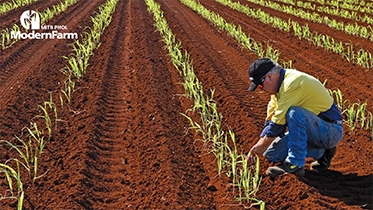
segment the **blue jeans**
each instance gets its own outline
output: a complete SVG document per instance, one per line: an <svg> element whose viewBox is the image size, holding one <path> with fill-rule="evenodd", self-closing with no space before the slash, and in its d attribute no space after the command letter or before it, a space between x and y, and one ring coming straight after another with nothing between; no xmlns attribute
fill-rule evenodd
<svg viewBox="0 0 373 210"><path fill-rule="evenodd" d="M295 107L290 107L286 115L288 130L284 137L275 139L265 152L264 155L269 161L278 162L286 161L294 165L304 167L306 157L311 157L317 159L321 158L325 149L329 149L334 147L339 143L342 138L343 132L343 128L341 124L326 122L311 112L301 107Z"/></svg>

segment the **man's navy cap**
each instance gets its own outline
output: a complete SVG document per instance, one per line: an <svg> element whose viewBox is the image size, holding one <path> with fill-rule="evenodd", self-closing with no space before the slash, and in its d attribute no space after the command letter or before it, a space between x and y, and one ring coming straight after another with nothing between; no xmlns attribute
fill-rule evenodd
<svg viewBox="0 0 373 210"><path fill-rule="evenodd" d="M271 59L267 58L262 58L255 61L255 62L251 64L248 71L250 79L252 83L248 90L249 91L254 91L257 87L258 85L262 85L262 79L275 65L275 64Z"/></svg>

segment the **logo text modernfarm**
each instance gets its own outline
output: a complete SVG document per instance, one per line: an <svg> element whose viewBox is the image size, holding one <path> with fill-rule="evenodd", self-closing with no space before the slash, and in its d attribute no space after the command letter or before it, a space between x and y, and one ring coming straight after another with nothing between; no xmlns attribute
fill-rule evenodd
<svg viewBox="0 0 373 210"><path fill-rule="evenodd" d="M32 30L31 32L11 31L11 39L77 39L79 34L75 33L62 33L58 31L61 30L67 30L67 26L63 25L45 25L41 26L40 21L40 17L38 13L33 10L27 10L22 13L22 14L20 18L20 22L21 24L27 31ZM39 29L46 30L52 30L49 32L38 32L34 30L41 30Z"/></svg>

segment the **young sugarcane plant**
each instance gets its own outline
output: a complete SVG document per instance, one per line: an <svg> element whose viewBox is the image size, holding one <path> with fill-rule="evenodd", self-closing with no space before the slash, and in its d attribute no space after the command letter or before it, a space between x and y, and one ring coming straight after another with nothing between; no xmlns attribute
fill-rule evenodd
<svg viewBox="0 0 373 210"><path fill-rule="evenodd" d="M16 199L18 200L17 207L18 210L22 210L24 198L24 192L22 180L21 181L20 163L18 159L10 159L4 163L0 163L0 171L4 173L10 190L12 194L12 196L6 198ZM13 196L14 192L13 187L13 178L16 182L17 190L17 195ZM14 169L14 168L10 166L10 161L14 161L16 165L17 169Z"/></svg>

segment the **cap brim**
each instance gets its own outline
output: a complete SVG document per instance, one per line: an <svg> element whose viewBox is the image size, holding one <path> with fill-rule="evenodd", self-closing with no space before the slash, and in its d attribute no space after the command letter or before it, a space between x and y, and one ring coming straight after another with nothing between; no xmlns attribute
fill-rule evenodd
<svg viewBox="0 0 373 210"><path fill-rule="evenodd" d="M257 87L258 85L252 82L252 83L249 88L248 90L249 92L254 91Z"/></svg>

